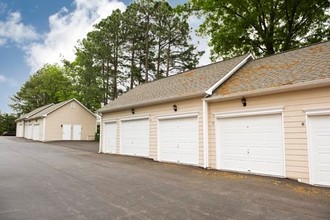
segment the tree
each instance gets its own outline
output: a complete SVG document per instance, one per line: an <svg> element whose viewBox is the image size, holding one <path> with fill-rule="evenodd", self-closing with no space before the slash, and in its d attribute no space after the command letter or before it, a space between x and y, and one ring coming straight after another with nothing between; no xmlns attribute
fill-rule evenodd
<svg viewBox="0 0 330 220"><path fill-rule="evenodd" d="M1 114L0 112L0 136L3 132L8 131L16 131L16 124L15 120L18 118L15 115L11 114Z"/></svg>
<svg viewBox="0 0 330 220"><path fill-rule="evenodd" d="M155 22L155 26L153 30L155 37L155 41L157 46L156 51L157 56L155 60L156 64L156 75L155 73L157 79L167 77L174 72L180 72L185 70L194 68L198 64L199 58L204 52L196 52L196 46L190 44L191 38L190 36L191 30L187 21L189 17L185 16L176 14L173 8L166 2L156 2L154 11L156 12L154 18Z"/></svg>
<svg viewBox="0 0 330 220"><path fill-rule="evenodd" d="M262 55L267 55L312 43L330 39L329 20L329 13L325 12L329 10L330 4L329 0L271 0L267 1L255 0L223 0L219 1L213 0L190 0L187 4L178 7L178 11L194 14L205 17L204 23L199 27L199 34L209 35L211 37L210 46L212 46L212 55L214 59L220 56L229 57L253 51L257 56Z"/></svg>
<svg viewBox="0 0 330 220"><path fill-rule="evenodd" d="M31 75L29 79L11 99L14 103L9 106L20 114L27 113L41 106L46 105L52 103L57 103L74 97L73 91L70 80L64 73L63 69L57 65L51 65L47 64L42 68L35 73L36 74Z"/></svg>

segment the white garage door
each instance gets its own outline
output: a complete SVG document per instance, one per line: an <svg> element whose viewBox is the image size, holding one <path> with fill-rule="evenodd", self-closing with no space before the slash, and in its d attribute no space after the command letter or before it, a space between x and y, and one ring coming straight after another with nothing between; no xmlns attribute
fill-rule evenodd
<svg viewBox="0 0 330 220"><path fill-rule="evenodd" d="M116 153L116 142L117 130L117 126L116 122L113 122L109 123L105 123L104 125L103 138L104 142L103 146L104 146L103 152L106 153Z"/></svg>
<svg viewBox="0 0 330 220"><path fill-rule="evenodd" d="M28 136L28 126L29 125L25 124L24 129L24 138L27 138Z"/></svg>
<svg viewBox="0 0 330 220"><path fill-rule="evenodd" d="M30 124L28 126L28 132L27 139L32 139L33 137L33 126L34 125Z"/></svg>
<svg viewBox="0 0 330 220"><path fill-rule="evenodd" d="M159 160L164 161L175 162L189 164L198 165L198 124L197 117L190 117L186 118L182 118L168 119L159 120L159 126L158 131L159 139L158 147L159 145Z"/></svg>
<svg viewBox="0 0 330 220"><path fill-rule="evenodd" d="M217 141L217 168L219 169L239 171L278 176L285 176L284 171L284 153L283 142L282 119L281 114L275 114L273 115L247 116L243 117L217 119L217 133L216 137Z"/></svg>
<svg viewBox="0 0 330 220"><path fill-rule="evenodd" d="M24 128L22 124L20 124L19 123L17 132L16 136L19 137L23 137L24 132Z"/></svg>
<svg viewBox="0 0 330 220"><path fill-rule="evenodd" d="M37 140L38 142L39 138L39 125L35 124L33 127L33 140Z"/></svg>
<svg viewBox="0 0 330 220"><path fill-rule="evenodd" d="M316 184L330 186L330 116L312 116L308 118L309 125L308 123L309 131L309 136L308 134L309 139L310 161L311 169L310 167L311 177L311 183Z"/></svg>
<svg viewBox="0 0 330 220"><path fill-rule="evenodd" d="M148 157L149 155L149 119L140 119L136 120L126 120L121 122L121 145L120 152L121 154L132 155Z"/></svg>

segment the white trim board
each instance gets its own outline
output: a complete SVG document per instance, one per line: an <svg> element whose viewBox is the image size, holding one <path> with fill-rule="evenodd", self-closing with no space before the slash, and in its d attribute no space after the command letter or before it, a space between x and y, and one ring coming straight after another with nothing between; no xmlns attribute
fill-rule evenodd
<svg viewBox="0 0 330 220"><path fill-rule="evenodd" d="M330 108L318 108L316 109L304 109L305 114L308 116L326 115L330 115Z"/></svg>
<svg viewBox="0 0 330 220"><path fill-rule="evenodd" d="M267 108L253 109L237 111L222 112L216 113L214 114L216 118L226 118L237 117L241 117L255 115L261 115L274 114L278 114L283 112L284 108L283 106L279 107Z"/></svg>
<svg viewBox="0 0 330 220"><path fill-rule="evenodd" d="M149 119L150 117L150 115L140 115L134 116L134 115L132 116L124 117L118 120L123 121L129 121L136 120Z"/></svg>
<svg viewBox="0 0 330 220"><path fill-rule="evenodd" d="M178 118L183 118L198 117L199 113L197 112L187 112L187 113L171 114L159 116L156 117L158 121L159 120L173 119Z"/></svg>

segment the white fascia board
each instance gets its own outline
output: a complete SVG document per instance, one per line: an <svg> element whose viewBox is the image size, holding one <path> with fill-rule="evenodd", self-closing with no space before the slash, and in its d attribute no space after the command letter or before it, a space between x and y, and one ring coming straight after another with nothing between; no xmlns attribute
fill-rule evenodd
<svg viewBox="0 0 330 220"><path fill-rule="evenodd" d="M254 109L244 110L235 111L223 112L219 112L214 114L216 119L223 118L231 118L248 116L265 115L274 114L278 114L283 112L284 110L284 106L277 106L279 107L263 108Z"/></svg>
<svg viewBox="0 0 330 220"><path fill-rule="evenodd" d="M157 116L157 120L165 120L169 119L184 118L198 117L199 112L187 112L185 113L181 113L173 114L165 115Z"/></svg>
<svg viewBox="0 0 330 220"><path fill-rule="evenodd" d="M318 108L314 109L304 109L305 114L308 116L317 116L326 115L330 115L330 108Z"/></svg>
<svg viewBox="0 0 330 220"><path fill-rule="evenodd" d="M208 95L212 95L214 90L220 86L223 83L239 69L245 64L247 63L249 59L254 59L254 56L251 54L250 54L237 65L231 70L223 77L208 89L204 92Z"/></svg>

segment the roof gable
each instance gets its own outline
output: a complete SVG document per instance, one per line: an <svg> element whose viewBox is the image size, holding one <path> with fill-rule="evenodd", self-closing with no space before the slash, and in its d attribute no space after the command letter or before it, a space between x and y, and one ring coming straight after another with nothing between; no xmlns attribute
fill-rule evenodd
<svg viewBox="0 0 330 220"><path fill-rule="evenodd" d="M53 105L55 104L52 103L44 106L38 107L40 108L35 109L32 111L28 113L21 116L20 118L16 119L16 121L20 121L23 120L28 119L33 116L42 111L48 108Z"/></svg>
<svg viewBox="0 0 330 220"><path fill-rule="evenodd" d="M206 95L205 91L210 90L218 82L232 70L243 61L247 61L251 55L249 54L219 62L195 69L181 73L165 78L140 85L122 95L99 110L97 112L106 112L115 111L159 103L166 101L178 100L190 97L201 97Z"/></svg>
<svg viewBox="0 0 330 220"><path fill-rule="evenodd" d="M72 102L74 102L78 104L84 108L87 111L95 117L96 117L94 113L93 113L88 109L81 103L77 100L74 97L73 99L67 100L60 103L54 105L40 112L32 117L31 118L31 119L35 119L45 117L50 114L54 112L58 109Z"/></svg>
<svg viewBox="0 0 330 220"><path fill-rule="evenodd" d="M330 79L330 42L325 42L302 48L293 50L278 54L254 60L248 63L240 69L216 90L214 96L209 99L214 99L217 97L228 96L232 96L236 94L243 93L262 91L269 89L281 89L289 86L292 87L308 83L315 82L319 83L322 81Z"/></svg>

